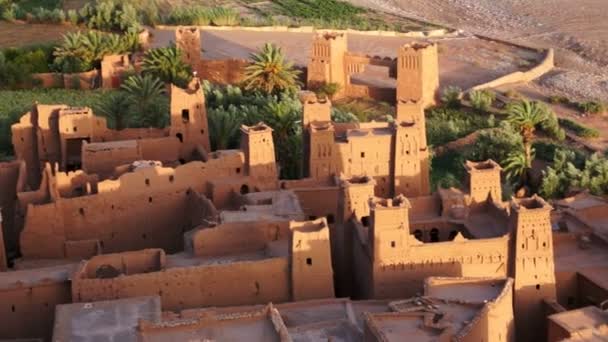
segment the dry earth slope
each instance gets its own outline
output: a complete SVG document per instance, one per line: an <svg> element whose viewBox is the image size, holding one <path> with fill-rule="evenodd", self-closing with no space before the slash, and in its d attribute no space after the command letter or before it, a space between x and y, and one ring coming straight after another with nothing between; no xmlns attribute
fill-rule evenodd
<svg viewBox="0 0 608 342"><path fill-rule="evenodd" d="M558 69L540 81L539 85L549 92L561 93L580 99L595 99L608 101L608 21L606 17L608 10L608 0L423 0L349 0L353 3L423 20L427 20L477 34L481 34L535 46L556 48Z"/></svg>

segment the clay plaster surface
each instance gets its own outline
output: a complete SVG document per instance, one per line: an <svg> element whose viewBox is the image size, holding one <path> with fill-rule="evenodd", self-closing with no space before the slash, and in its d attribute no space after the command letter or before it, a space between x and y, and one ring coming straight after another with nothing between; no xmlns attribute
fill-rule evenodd
<svg viewBox="0 0 608 342"><path fill-rule="evenodd" d="M109 301L102 301L91 303L78 303L61 305L57 306L53 342L86 342L109 341L124 342L137 341L135 328L141 318L153 322L159 321L161 317L161 306L159 297L138 297Z"/></svg>

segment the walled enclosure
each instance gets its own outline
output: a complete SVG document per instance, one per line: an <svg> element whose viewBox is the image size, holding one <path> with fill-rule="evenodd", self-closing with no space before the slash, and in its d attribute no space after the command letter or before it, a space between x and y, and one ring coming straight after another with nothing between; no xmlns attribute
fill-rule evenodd
<svg viewBox="0 0 608 342"><path fill-rule="evenodd" d="M82 264L72 278L72 294L75 301L96 301L145 295L160 295L163 308L170 310L211 306L223 306L299 300L334 297L333 276L330 256L329 229L324 218L316 221L269 224L248 222L225 224L209 229L200 229L191 236L194 256L193 265L185 266L173 259L168 260L162 250L154 249L97 256ZM250 244L228 244L226 240L235 234L251 237ZM241 259L232 257L251 254L262 253L259 257ZM105 270L112 270L110 276L105 274ZM282 243L286 248L277 245Z"/></svg>

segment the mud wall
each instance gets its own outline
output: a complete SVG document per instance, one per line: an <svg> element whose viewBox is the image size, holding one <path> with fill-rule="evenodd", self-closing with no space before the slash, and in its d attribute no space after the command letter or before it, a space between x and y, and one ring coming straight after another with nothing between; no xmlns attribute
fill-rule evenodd
<svg viewBox="0 0 608 342"><path fill-rule="evenodd" d="M7 252L16 246L18 239L18 232L15 230L14 221L16 205L17 191L22 191L25 184L19 184L20 176L21 172L25 173L25 165L20 162L14 162L0 163L0 222L2 229L1 233L4 237L4 242ZM0 270L2 270L2 264L1 260L5 257L4 252L0 257ZM0 250L4 251L4 246L0 246ZM25 182L24 178L21 183Z"/></svg>
<svg viewBox="0 0 608 342"><path fill-rule="evenodd" d="M354 98L364 98L369 97L375 100L380 101L391 103L395 103L396 93L396 88L383 88L364 85L358 84L348 84L346 88L346 96Z"/></svg>
<svg viewBox="0 0 608 342"><path fill-rule="evenodd" d="M226 264L212 264L203 266L176 268L171 268L158 272L129 275L110 279L95 279L87 278L84 272L87 266L83 264L78 272L74 275L72 283L72 291L75 302L94 301L134 297L146 295L160 295L163 310L179 311L183 309L213 306L230 306L285 302L290 300L289 289L289 262L287 258L273 258L257 261L249 261Z"/></svg>
<svg viewBox="0 0 608 342"><path fill-rule="evenodd" d="M250 64L247 60L235 59L227 59L225 60L201 60L198 70L198 75L203 79L210 81L210 82L224 85L231 84L237 84L243 79L246 66Z"/></svg>
<svg viewBox="0 0 608 342"><path fill-rule="evenodd" d="M486 277L505 278L507 274L508 246L508 235L500 238L477 240L470 240L420 244L416 245L410 245L401 262L386 264L375 263L373 273L374 298L405 298L413 296L421 292L424 278L432 276L471 277ZM410 241L415 239L410 236Z"/></svg>
<svg viewBox="0 0 608 342"><path fill-rule="evenodd" d="M289 222L273 222L255 221L253 222L234 222L224 223L212 228L199 229L192 234L192 240L193 254L199 256L215 256L230 255L259 252L266 248L266 244L272 241L285 240L289 237Z"/></svg>
<svg viewBox="0 0 608 342"><path fill-rule="evenodd" d="M295 32L302 33L325 32L323 31L341 33L387 37L409 37L414 38L435 37L456 36L460 33L454 30L442 29L443 28L421 31L414 31L402 32L377 30L363 31L351 29L342 30L326 29L316 29L312 26L291 27L287 26L269 26L255 27L233 26L197 26L200 30L207 31L244 31L267 32ZM177 29L176 26L160 25L156 28L163 29Z"/></svg>
<svg viewBox="0 0 608 342"><path fill-rule="evenodd" d="M55 305L62 304L71 303L71 295L69 282L67 280L63 282L53 282L49 281L49 283L30 286L17 286L4 289L0 289L0 333L0 339L39 338L50 340L52 333L55 309Z"/></svg>
<svg viewBox="0 0 608 342"><path fill-rule="evenodd" d="M509 84L523 82L529 82L543 75L553 69L555 65L554 60L554 49L548 49L545 53L545 55L541 62L536 66L525 72L518 71L501 77L489 82L472 87L469 91L493 88Z"/></svg>

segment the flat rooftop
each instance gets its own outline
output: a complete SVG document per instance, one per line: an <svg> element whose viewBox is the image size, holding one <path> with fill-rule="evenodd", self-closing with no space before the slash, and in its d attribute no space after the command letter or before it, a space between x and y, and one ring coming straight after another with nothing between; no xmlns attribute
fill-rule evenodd
<svg viewBox="0 0 608 342"><path fill-rule="evenodd" d="M161 318L161 309L160 296L150 296L89 303L80 303L57 305L53 341L87 342L106 341L137 342L136 328L140 319L152 322L159 322Z"/></svg>
<svg viewBox="0 0 608 342"><path fill-rule="evenodd" d="M576 238L560 238L556 239L561 233L554 233L554 252L555 268L556 272L580 272L584 269L589 268L595 268L608 267L608 250L607 245L592 238L590 243L581 244Z"/></svg>
<svg viewBox="0 0 608 342"><path fill-rule="evenodd" d="M608 323L608 313L594 306L589 306L583 308L559 313L549 316L549 319L558 324L566 330L572 333L578 331L596 327Z"/></svg>

